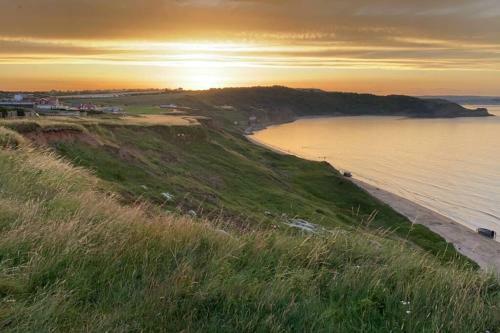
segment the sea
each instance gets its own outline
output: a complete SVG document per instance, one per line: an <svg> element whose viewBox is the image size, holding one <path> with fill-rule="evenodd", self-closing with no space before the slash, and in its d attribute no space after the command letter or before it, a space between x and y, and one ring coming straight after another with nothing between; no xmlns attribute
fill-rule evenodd
<svg viewBox="0 0 500 333"><path fill-rule="evenodd" d="M270 127L254 134L253 139L272 148L308 159L327 161L340 171L350 171L355 178L408 199L448 217L471 229L486 228L494 230L500 234L500 105L464 105L469 108L486 107L495 117L462 118L450 119L418 119L399 117L379 117L369 116L316 118L300 119L294 122Z"/></svg>

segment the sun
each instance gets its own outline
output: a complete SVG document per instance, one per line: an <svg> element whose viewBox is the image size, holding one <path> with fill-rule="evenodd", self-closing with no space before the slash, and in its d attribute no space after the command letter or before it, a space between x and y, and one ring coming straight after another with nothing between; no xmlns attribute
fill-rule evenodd
<svg viewBox="0 0 500 333"><path fill-rule="evenodd" d="M219 88L223 86L223 80L219 76L212 74L207 74L200 73L196 74L192 74L188 77L186 77L186 83L184 86L185 88L195 90L204 90L212 88Z"/></svg>
<svg viewBox="0 0 500 333"><path fill-rule="evenodd" d="M222 66L216 66L212 63L198 62L188 62L177 68L176 71L177 81L182 88L193 90L204 90L212 88L222 88L227 80L227 69Z"/></svg>

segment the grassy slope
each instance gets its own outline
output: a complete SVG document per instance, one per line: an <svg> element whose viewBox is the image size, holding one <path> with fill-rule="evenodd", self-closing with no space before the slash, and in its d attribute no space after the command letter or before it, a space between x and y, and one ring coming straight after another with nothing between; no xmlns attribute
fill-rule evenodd
<svg viewBox="0 0 500 333"><path fill-rule="evenodd" d="M289 231L274 230L226 234L207 223L161 213L155 206L121 206L113 196L105 194L107 186L87 172L60 161L51 153L25 148L15 151L0 148L0 329L7 332L82 331L180 331L253 332L258 331L393 332L496 332L500 326L499 296L500 286L491 278L453 264L444 266L434 258L401 243L360 229L356 232L336 231L327 236L309 237ZM24 146L23 140L5 129L0 135L8 135L2 146ZM327 169L317 164L310 164L310 168ZM273 155L270 160L281 160Z"/></svg>
<svg viewBox="0 0 500 333"><path fill-rule="evenodd" d="M143 199L165 206L168 210L185 212L192 209L205 218L229 220L237 229L276 228L289 228L282 224L284 216L302 218L329 228L339 227L352 230L362 227L394 231L393 236L409 240L445 260L451 260L457 257L456 251L439 236L420 225L411 225L407 219L360 190L326 163L310 162L291 156L280 155L251 144L239 134L206 127L126 126L101 124L88 126L87 130L105 144L97 146L82 142L61 142L53 144L57 151L79 165L94 170L99 177L107 181L130 202ZM165 191L175 195L175 200L168 203L162 195Z"/></svg>

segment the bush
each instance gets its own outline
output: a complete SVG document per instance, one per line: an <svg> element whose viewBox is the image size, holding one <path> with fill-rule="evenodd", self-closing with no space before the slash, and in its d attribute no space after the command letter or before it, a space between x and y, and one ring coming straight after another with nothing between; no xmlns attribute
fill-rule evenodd
<svg viewBox="0 0 500 333"><path fill-rule="evenodd" d="M0 148L9 148L14 149L26 144L26 141L24 137L18 133L6 128L2 127L0 127Z"/></svg>
<svg viewBox="0 0 500 333"><path fill-rule="evenodd" d="M24 120L5 120L0 123L0 125L1 125L8 128L21 134L34 132L40 129L41 127L38 123L34 121Z"/></svg>

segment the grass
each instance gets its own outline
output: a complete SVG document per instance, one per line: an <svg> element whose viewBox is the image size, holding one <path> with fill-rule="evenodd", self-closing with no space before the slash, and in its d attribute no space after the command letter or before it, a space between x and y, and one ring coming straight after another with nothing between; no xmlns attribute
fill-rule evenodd
<svg viewBox="0 0 500 333"><path fill-rule="evenodd" d="M21 134L24 134L36 132L51 132L66 131L81 132L85 132L85 127L76 122L66 121L62 118L61 120L52 118L53 119L26 120L0 120L0 126L8 128Z"/></svg>
<svg viewBox="0 0 500 333"><path fill-rule="evenodd" d="M27 140L21 135L17 132L16 132L4 127L0 127L0 148L17 148L26 144Z"/></svg>
<svg viewBox="0 0 500 333"><path fill-rule="evenodd" d="M199 97L186 93L99 99L102 104L124 105L129 112L138 114L162 112L156 105L173 103L194 108L214 120L199 126L148 126L128 124L115 117L84 119L58 118L0 122L0 332L116 332L173 331L198 332L500 332L500 285L497 278L480 271L442 238L421 225L413 225L404 217L359 189L326 163L305 161L295 157L279 155L249 143L240 133L253 106L233 112L218 109L217 105L230 103L210 95ZM86 133L74 136L75 140L50 140L51 147L32 148L21 134L53 132ZM283 224L293 217L302 218L322 226L328 230L318 235L305 234ZM173 194L173 200L166 200L162 193ZM190 217L189 210L196 210L197 218Z"/></svg>
<svg viewBox="0 0 500 333"><path fill-rule="evenodd" d="M332 232L323 236L310 236L283 230L240 232L236 229L228 229L229 233L220 231L221 225L201 219L195 220L182 216L163 213L154 205L121 205L103 183L86 170L73 167L46 150L0 150L0 325L3 332L79 331L96 332L108 331L267 332L390 332L497 332L500 327L500 284L492 277L455 263L444 265L433 256L379 233L358 227L354 232L341 228L332 228Z"/></svg>
<svg viewBox="0 0 500 333"><path fill-rule="evenodd" d="M158 106L129 106L125 107L125 112L127 112L127 114L159 114L167 112L167 110L163 109L162 109Z"/></svg>
<svg viewBox="0 0 500 333"><path fill-rule="evenodd" d="M330 228L341 227L350 230L365 227L375 230L390 230L387 237L404 239L432 253L444 261L465 260L444 239L420 225L413 225L404 217L359 189L343 177L327 163L306 161L292 156L283 156L254 145L238 134L202 126L189 127L181 126L144 126L110 125L102 123L88 126L87 131L97 137L99 142L107 142L104 146L91 145L85 142L61 142L53 145L57 151L78 165L92 170L128 203L144 200L161 206L165 210L180 212L194 210L201 216L210 219L223 217L239 229L266 230L277 227L283 229L288 228L277 222L296 217ZM169 192L175 199L167 202L162 194Z"/></svg>
<svg viewBox="0 0 500 333"><path fill-rule="evenodd" d="M122 106L127 113L132 115L145 114L162 114L169 113L169 110L158 107L164 104L174 104L185 107L191 108L191 111L183 110L189 114L206 116L211 118L217 123L225 128L235 127L239 129L244 129L248 122L249 113L248 106L233 111L221 110L219 106L230 103L224 100L216 101L211 99L202 92L191 91L193 92L175 92L147 95L133 95L108 98L100 98L85 100L72 99L67 102L74 104L91 102L97 105L117 105ZM259 111L258 114L264 116L264 112ZM256 108L249 108L253 110Z"/></svg>

